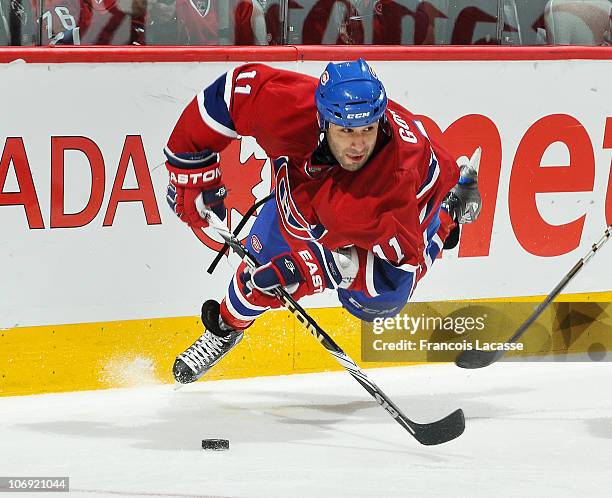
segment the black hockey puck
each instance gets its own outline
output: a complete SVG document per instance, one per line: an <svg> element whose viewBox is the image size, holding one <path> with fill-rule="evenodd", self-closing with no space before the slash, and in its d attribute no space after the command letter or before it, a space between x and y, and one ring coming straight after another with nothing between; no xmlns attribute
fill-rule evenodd
<svg viewBox="0 0 612 498"><path fill-rule="evenodd" d="M229 450L229 440L223 439L203 439L202 442L202 448L205 450L209 450L220 451Z"/></svg>

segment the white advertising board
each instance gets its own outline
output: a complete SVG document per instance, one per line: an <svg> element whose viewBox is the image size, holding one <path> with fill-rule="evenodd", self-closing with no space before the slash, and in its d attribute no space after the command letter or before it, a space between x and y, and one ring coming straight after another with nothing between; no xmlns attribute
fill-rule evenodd
<svg viewBox="0 0 612 498"><path fill-rule="evenodd" d="M24 326L196 315L204 299L222 296L232 273L229 265L221 264L212 277L205 272L215 253L178 221L166 205L163 147L183 107L201 89L238 62L200 62L27 64L19 61L0 66L0 328ZM459 250L446 252L420 284L414 299L431 300L546 294L612 221L612 107L611 62L606 60L516 61L377 61L372 63L392 99L435 122L458 155L468 155L481 141L483 146L482 179L485 205L481 221L466 234ZM255 198L264 196L270 189L269 162L253 140L244 138L222 154L225 180L235 199L230 203L235 221ZM612 289L612 257L603 253L576 280L567 292L592 292ZM271 65L319 76L326 62L278 62ZM333 292L305 301L307 306L337 306Z"/></svg>

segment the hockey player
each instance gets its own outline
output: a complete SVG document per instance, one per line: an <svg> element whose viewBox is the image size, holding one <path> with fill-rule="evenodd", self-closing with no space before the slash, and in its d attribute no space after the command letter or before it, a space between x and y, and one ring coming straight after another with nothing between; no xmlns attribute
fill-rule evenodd
<svg viewBox="0 0 612 498"><path fill-rule="evenodd" d="M175 379L184 384L199 379L243 338L243 333L261 313L281 305L272 293L276 286L284 286L296 299L334 288L342 305L355 316L368 321L397 314L412 295L416 285L436 259L451 231L456 235L459 223L475 221L481 207L477 184L479 151L461 168L440 145L429 139L421 123L407 110L387 98L384 86L367 63L362 60L328 65L318 81L308 76L259 64L246 64L222 75L187 104L165 147L170 180L167 200L180 219L191 227L207 227L194 205L197 197L223 220L226 214L223 200L226 194L217 154L239 135L253 136L273 161L275 173L275 197L261 209L248 238L247 247L262 266L253 271L240 264L221 303L209 299L201 307L205 333L176 358L173 370Z"/></svg>

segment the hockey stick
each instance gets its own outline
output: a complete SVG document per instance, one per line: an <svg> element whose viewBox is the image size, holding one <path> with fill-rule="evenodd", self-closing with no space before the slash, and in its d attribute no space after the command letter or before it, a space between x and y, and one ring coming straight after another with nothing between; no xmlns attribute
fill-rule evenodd
<svg viewBox="0 0 612 498"><path fill-rule="evenodd" d="M232 233L237 236L246 224L248 220L258 208L264 204L274 196L274 192L267 195L267 196L253 204L242 218ZM228 244L224 243L223 247L219 251L207 270L209 274L213 273L216 267L229 248Z"/></svg>
<svg viewBox="0 0 612 498"><path fill-rule="evenodd" d="M542 313L569 283L582 268L587 263L612 235L612 224L605 231L603 236L597 243L593 244L586 256L579 260L574 266L563 278L545 299L538 306L535 310L506 342L509 343L515 343L537 319ZM457 358L455 362L458 367L469 369L475 369L485 367L497 361L504 355L505 351L497 351L465 350Z"/></svg>
<svg viewBox="0 0 612 498"><path fill-rule="evenodd" d="M428 424L419 424L409 419L382 391L309 315L292 297L284 288L278 287L275 291L276 296L280 301L297 319L328 351L352 376L388 413L418 441L424 445L437 445L454 439L461 435L465 428L464 413L460 408L442 419ZM255 268L260 266L256 260L215 214L205 209L201 204L197 203L200 213L223 238L230 247L251 267Z"/></svg>

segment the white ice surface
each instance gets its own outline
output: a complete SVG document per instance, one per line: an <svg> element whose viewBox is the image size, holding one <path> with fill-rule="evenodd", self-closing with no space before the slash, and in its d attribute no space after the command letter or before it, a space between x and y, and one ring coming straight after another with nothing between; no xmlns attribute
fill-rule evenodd
<svg viewBox="0 0 612 498"><path fill-rule="evenodd" d="M466 431L459 439L437 447L422 447L383 410L344 372L197 383L176 391L167 386L7 398L0 398L0 476L71 476L71 496L244 497L549 497L608 497L612 495L612 400L610 386L612 363L500 363L479 371L465 371L450 365L440 365L370 370L369 375L415 422L433 421L460 407L466 412ZM206 452L200 449L202 438L225 438L231 441L230 452Z"/></svg>

